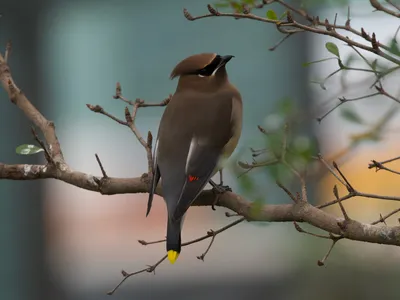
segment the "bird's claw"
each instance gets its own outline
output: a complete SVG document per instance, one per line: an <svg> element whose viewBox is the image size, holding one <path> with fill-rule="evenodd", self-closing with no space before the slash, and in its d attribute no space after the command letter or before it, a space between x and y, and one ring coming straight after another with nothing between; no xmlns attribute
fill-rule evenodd
<svg viewBox="0 0 400 300"><path fill-rule="evenodd" d="M227 185L223 185L222 183L218 185L214 187L213 186L213 191L218 194L222 194L226 192L232 192L232 189Z"/></svg>
<svg viewBox="0 0 400 300"><path fill-rule="evenodd" d="M232 189L227 185L223 185L223 182L220 182L220 184L216 184L214 181L210 180L210 185L211 183L213 193L216 194L215 200L211 206L212 210L216 210L215 207L217 204L219 200L219 196L224 193L227 192L232 192Z"/></svg>

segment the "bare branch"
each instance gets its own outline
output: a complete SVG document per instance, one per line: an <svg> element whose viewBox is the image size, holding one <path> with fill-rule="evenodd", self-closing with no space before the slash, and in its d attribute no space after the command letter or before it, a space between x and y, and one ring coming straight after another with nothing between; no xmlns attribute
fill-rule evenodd
<svg viewBox="0 0 400 300"><path fill-rule="evenodd" d="M394 174L400 175L400 172L386 167L381 163L378 162L374 160L372 160L372 164L369 164L371 165L369 166L374 165L372 166L376 168L376 171L383 170L390 172Z"/></svg>
<svg viewBox="0 0 400 300"><path fill-rule="evenodd" d="M116 286L115 288L108 292L106 293L109 295L113 295L118 288L129 278L135 275L137 275L146 272L150 273L154 273L156 268L167 258L167 255L166 255L163 257L153 265L147 267L141 270L135 272L129 273L123 270L121 271L123 278Z"/></svg>
<svg viewBox="0 0 400 300"><path fill-rule="evenodd" d="M313 236L314 237L325 239L331 239L331 237L327 235L323 235L317 234L312 233L305 230L301 227L300 226L296 221L293 221L294 226L295 228L298 232Z"/></svg>
<svg viewBox="0 0 400 300"><path fill-rule="evenodd" d="M400 156L397 156L399 157L395 157L381 162L378 163L382 165L389 163L400 159ZM369 169L374 168L376 167L374 163L371 164L370 163L368 167ZM374 162L374 160L372 161Z"/></svg>
<svg viewBox="0 0 400 300"><path fill-rule="evenodd" d="M55 165L55 163L48 150L46 145L45 144L39 137L36 132L35 128L32 125L31 130L31 131L34 137L37 142L42 148L44 150L45 156L46 159L48 163Z"/></svg>
<svg viewBox="0 0 400 300"><path fill-rule="evenodd" d="M197 243L206 239L211 238L211 240L205 252L201 255L196 257L199 259L204 261L205 256L206 256L214 242L216 236L221 233L234 226L239 224L245 220L245 218L241 218L215 231L209 230L205 236L192 240L188 242L182 243L182 247ZM161 264L165 260L167 256L162 257L156 264L132 273L128 273L123 270L122 272L123 278L114 289L107 293L108 295L112 295L123 283L126 279L132 276L140 274L146 272L154 272L157 266ZM152 244L162 243L166 241L164 238L163 240L159 240L151 242L147 242L143 240L138 240L139 243L145 246Z"/></svg>
<svg viewBox="0 0 400 300"><path fill-rule="evenodd" d="M198 259L204 261L206 255L209 251L211 247L212 246L215 239L216 235L213 230L210 230L208 233L208 235L211 235L212 237L210 242L205 252L199 256L197 256Z"/></svg>
<svg viewBox="0 0 400 300"><path fill-rule="evenodd" d="M350 219L341 201L341 198L339 197L338 190L336 185L334 185L333 192L335 196L335 197L337 200L343 215L346 221L350 220Z"/></svg>
<svg viewBox="0 0 400 300"><path fill-rule="evenodd" d="M334 167L338 172L345 182L346 183L345 185L350 193L355 191L355 189L353 187L341 171L335 161L333 161L333 165Z"/></svg>
<svg viewBox="0 0 400 300"><path fill-rule="evenodd" d="M327 35L342 41L349 45L368 51L386 59L400 66L400 60L395 57L380 50L380 47L390 52L390 47L382 44L377 41L375 34L371 37L360 32L351 27L349 21L344 25L331 24L328 20L321 22L319 18L308 15L305 11L297 9L283 1L277 0L272 2L277 2L289 9L287 12L287 23L280 20L264 18L248 12L249 13L222 13L213 8L209 5L208 8L210 12L211 13L194 17L185 8L183 11L185 17L190 21L194 21L200 19L212 17L230 17L236 19L249 19L261 22L275 24L280 32L287 34L293 34L301 32L311 32L316 34ZM364 38L367 41L371 43L371 46L360 43L332 29L332 28L344 30ZM290 12L291 12L292 11L306 18L312 25L300 23L293 19ZM255 8L260 8L264 5L259 5ZM272 3L267 0L267 4ZM212 14L210 10L210 6L213 12Z"/></svg>
<svg viewBox="0 0 400 300"><path fill-rule="evenodd" d="M384 216L383 217L380 213L380 218L377 220L371 223L371 225L375 225L379 223L385 223L385 225L387 225L385 221L387 219L393 215L399 212L400 212L400 208L396 209Z"/></svg>
<svg viewBox="0 0 400 300"><path fill-rule="evenodd" d="M318 155L317 159L323 163L329 171L340 183L346 187L347 187L346 183L338 176L332 168L325 160L321 154L318 154Z"/></svg>
<svg viewBox="0 0 400 300"><path fill-rule="evenodd" d="M319 265L317 266L324 266L332 250L336 244L340 239L332 239L332 243L327 253L322 259L323 260L318 260L317 264Z"/></svg>
<svg viewBox="0 0 400 300"><path fill-rule="evenodd" d="M377 0L370 0L371 5L376 9L376 10L381 11L396 17L399 18L400 18L400 13L398 12L396 12L384 6Z"/></svg>
<svg viewBox="0 0 400 300"><path fill-rule="evenodd" d="M86 104L87 107L92 111L96 113L99 113L104 115L115 121L120 124L126 126L128 126L128 123L106 112L101 106L97 105Z"/></svg>
<svg viewBox="0 0 400 300"><path fill-rule="evenodd" d="M25 114L28 119L33 122L36 127L40 129L49 147L48 151L53 160L56 164L65 168L65 164L63 154L61 150L59 142L55 132L55 126L53 122L47 120L27 98L21 90L17 86L12 77L10 69L7 63L11 46L11 44L8 44L6 52L7 56L3 57L0 53L0 81L10 100Z"/></svg>
<svg viewBox="0 0 400 300"><path fill-rule="evenodd" d="M278 181L276 181L276 184L292 199L295 204L297 201L296 197L294 197L294 196L283 184Z"/></svg>

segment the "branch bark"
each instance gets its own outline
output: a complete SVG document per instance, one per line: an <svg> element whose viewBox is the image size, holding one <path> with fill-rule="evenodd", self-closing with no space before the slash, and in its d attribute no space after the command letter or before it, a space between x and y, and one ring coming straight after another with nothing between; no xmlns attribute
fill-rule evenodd
<svg viewBox="0 0 400 300"><path fill-rule="evenodd" d="M274 222L305 222L333 234L339 234L348 239L366 242L400 246L400 226L395 226L391 227L383 225L376 225L364 224L354 220L347 220L327 213L322 210L302 201L294 204L270 205L264 205L258 212L254 212L253 206L252 202L237 194L232 192L226 192L218 197L217 206L224 207L229 209L243 216L249 221ZM10 165L0 164L0 179L26 180L43 179L51 178L60 180L80 188L97 192L105 195L109 195L129 193L148 193L147 173L140 177L132 178L102 178L69 169L62 171L50 166L42 165ZM216 200L216 195L212 190L207 190L202 192L193 205L194 206L211 206ZM162 197L162 191L159 186L155 192Z"/></svg>

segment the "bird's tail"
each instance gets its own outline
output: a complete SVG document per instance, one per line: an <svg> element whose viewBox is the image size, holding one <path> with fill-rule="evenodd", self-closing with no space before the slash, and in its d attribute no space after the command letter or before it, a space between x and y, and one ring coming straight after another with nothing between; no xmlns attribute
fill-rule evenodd
<svg viewBox="0 0 400 300"><path fill-rule="evenodd" d="M172 265L175 262L179 255L181 251L181 220L175 221L177 220L172 220L168 217L167 231L167 235L166 248L167 248L168 258Z"/></svg>

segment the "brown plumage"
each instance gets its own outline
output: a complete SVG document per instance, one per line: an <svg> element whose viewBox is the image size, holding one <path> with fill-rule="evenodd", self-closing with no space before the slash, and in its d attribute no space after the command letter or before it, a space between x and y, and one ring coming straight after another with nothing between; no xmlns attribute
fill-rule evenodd
<svg viewBox="0 0 400 300"><path fill-rule="evenodd" d="M171 73L171 78L179 77L178 85L175 93L165 110L160 123L155 149L155 158L153 182L149 197L147 214L150 212L154 191L160 178L168 212L167 239L167 248L169 260L173 263L181 251L181 229L184 216L187 210L214 174L222 167L221 161L228 158L237 146L242 128L242 104L240 92L228 81L225 65L233 56L222 56L211 53L205 53L188 57L179 63Z"/></svg>

